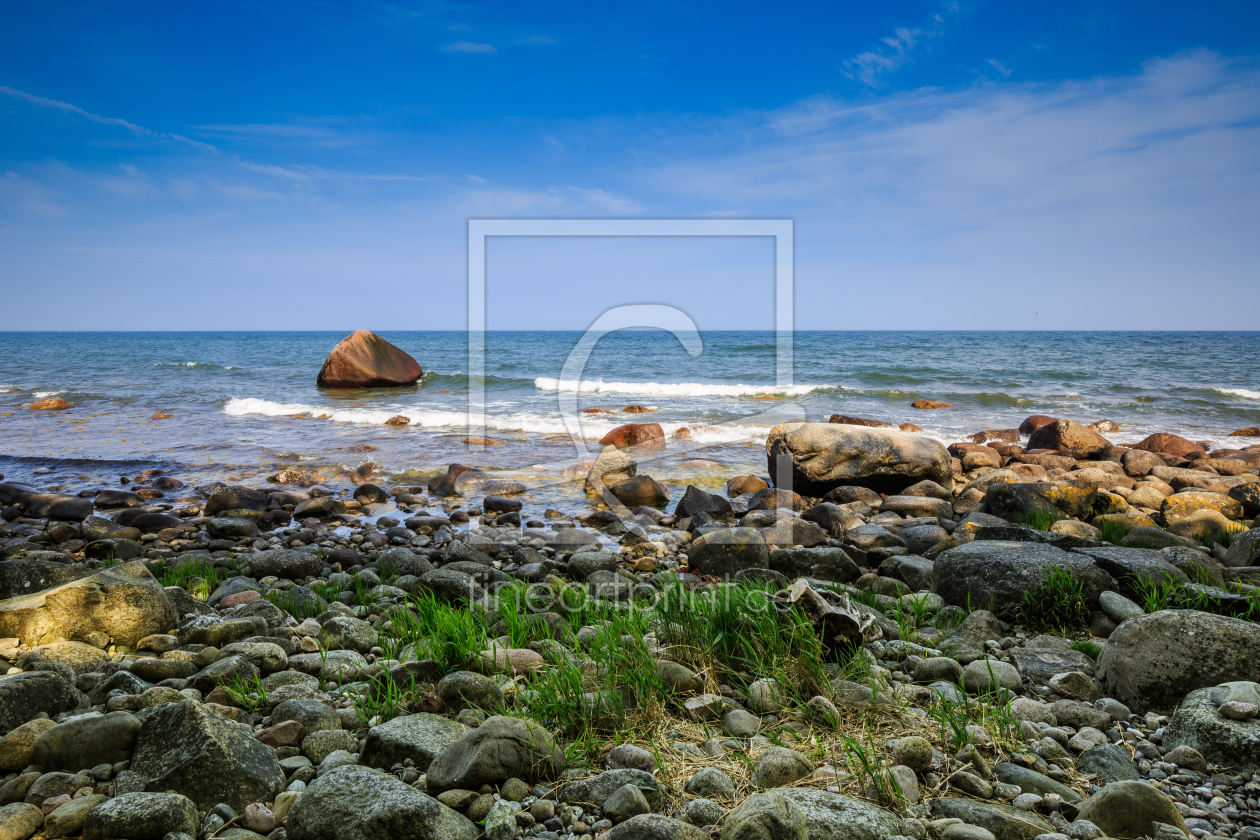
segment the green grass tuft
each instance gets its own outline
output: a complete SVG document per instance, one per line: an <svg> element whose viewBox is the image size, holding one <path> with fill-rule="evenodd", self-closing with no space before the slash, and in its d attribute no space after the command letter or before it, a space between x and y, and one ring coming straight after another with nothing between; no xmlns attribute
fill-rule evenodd
<svg viewBox="0 0 1260 840"><path fill-rule="evenodd" d="M1082 585L1070 569L1053 565L1047 572L1045 579L1041 584L1024 593L1024 603L1019 612L1020 622L1034 630L1052 629L1064 631L1084 625L1090 614L1084 599Z"/></svg>

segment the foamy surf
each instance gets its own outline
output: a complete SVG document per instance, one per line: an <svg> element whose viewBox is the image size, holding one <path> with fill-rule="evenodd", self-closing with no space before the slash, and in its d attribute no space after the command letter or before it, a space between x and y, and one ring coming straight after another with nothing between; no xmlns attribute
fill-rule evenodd
<svg viewBox="0 0 1260 840"><path fill-rule="evenodd" d="M236 398L227 401L223 413L234 416L309 417L344 423L383 425L392 418L400 415L410 419L410 426L431 430L449 430L463 433L469 429L469 419L466 412L413 408L398 405L382 410L356 409L338 410L298 403L280 403L257 398ZM689 423L684 421L660 425L668 438L680 428L686 427L690 434L686 441L697 443L723 443L764 441L771 424L735 424ZM500 414L492 405L486 407L485 428L489 431L552 435L563 435L569 433L561 417L524 412ZM578 425L583 436L589 439L597 439L627 421L623 418L611 420L579 414Z"/></svg>
<svg viewBox="0 0 1260 840"><path fill-rule="evenodd" d="M673 397L693 397L716 396L728 397L751 396L799 396L815 391L842 387L833 385L793 385L789 386L767 385L725 385L702 383L608 382L598 380L562 380L553 378L539 377L533 381L538 390L586 393L607 393Z"/></svg>
<svg viewBox="0 0 1260 840"><path fill-rule="evenodd" d="M1227 395L1236 396L1252 400L1260 400L1260 392L1243 389L1235 389L1213 388L1219 393Z"/></svg>

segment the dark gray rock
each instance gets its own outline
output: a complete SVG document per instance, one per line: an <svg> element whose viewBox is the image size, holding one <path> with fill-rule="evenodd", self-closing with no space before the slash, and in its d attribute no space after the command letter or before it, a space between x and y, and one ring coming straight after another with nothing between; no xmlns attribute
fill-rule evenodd
<svg viewBox="0 0 1260 840"><path fill-rule="evenodd" d="M752 528L725 528L711 531L694 540L688 547L688 565L693 573L731 580L737 572L747 569L769 568L769 552L765 541L760 532Z"/></svg>
<svg viewBox="0 0 1260 840"><path fill-rule="evenodd" d="M774 790L776 796L793 804L804 814L809 840L884 840L899 833L900 819L892 813L866 801L822 790L799 787Z"/></svg>
<svg viewBox="0 0 1260 840"><path fill-rule="evenodd" d="M1025 543L991 541L970 543L947 550L936 558L934 566L935 590L947 603L955 606L988 609L1004 619L1014 619L1024 604L1024 594L1042 585L1051 569L1056 567L1069 570L1081 584L1087 608L1097 609L1100 592L1115 589L1115 581L1087 557L1048 546Z"/></svg>
<svg viewBox="0 0 1260 840"><path fill-rule="evenodd" d="M934 818L956 818L972 825L977 825L991 832L997 840L1032 840L1039 835L1052 833L1056 830L1047 822L1031 812L1021 810L1007 805L954 798L941 798L931 801L931 811Z"/></svg>
<svg viewBox="0 0 1260 840"><path fill-rule="evenodd" d="M120 711L104 715L90 714L72 718L45 731L36 739L33 762L46 770L77 771L103 764L113 764L130 760L141 728L141 721L132 714Z"/></svg>
<svg viewBox="0 0 1260 840"><path fill-rule="evenodd" d="M87 697L59 674L49 671L33 671L0 677L0 736L30 720L41 712L54 716L63 712L88 706Z"/></svg>
<svg viewBox="0 0 1260 840"><path fill-rule="evenodd" d="M1077 760L1077 770L1081 772L1095 774L1103 784L1129 780L1138 780L1143 777L1127 751L1118 745L1109 743L1094 747L1084 752Z"/></svg>
<svg viewBox="0 0 1260 840"><path fill-rule="evenodd" d="M293 840L377 840L384 838L408 840L476 840L482 833L470 820L396 778L357 765L347 765L335 769L313 781L294 804L288 815L288 836Z"/></svg>
<svg viewBox="0 0 1260 840"><path fill-rule="evenodd" d="M409 758L413 761L417 770L425 772L435 758L452 744L469 733L468 726L438 715L422 713L398 717L370 729L360 759L361 764L387 770Z"/></svg>
<svg viewBox="0 0 1260 840"><path fill-rule="evenodd" d="M291 549L269 549L250 556L250 575L257 579L270 576L297 581L319 575L327 563L314 553Z"/></svg>
<svg viewBox="0 0 1260 840"><path fill-rule="evenodd" d="M88 812L83 825L83 840L161 840L170 833L179 832L192 836L197 834L199 824L197 807L191 799L178 794L156 793L128 793L120 795Z"/></svg>
<svg viewBox="0 0 1260 840"><path fill-rule="evenodd" d="M663 801L663 792L659 783L650 773L635 769L618 769L606 771L591 777L566 782L556 790L557 801L573 804L599 806L618 789L627 784L633 784L643 791L650 804L657 808Z"/></svg>
<svg viewBox="0 0 1260 840"><path fill-rule="evenodd" d="M450 745L433 761L428 770L428 790L439 792L456 788L475 789L483 784L496 785L514 777L530 782L555 779L566 766L564 754L547 730L535 723L518 718L496 716L488 719L477 728Z"/></svg>
<svg viewBox="0 0 1260 840"><path fill-rule="evenodd" d="M1063 673L1075 671L1093 677L1095 670L1094 661L1082 652L1071 650L1063 651L1025 647L1015 647L1009 651L1011 662L1018 670L1025 681L1037 685L1047 685L1051 677Z"/></svg>
<svg viewBox="0 0 1260 840"><path fill-rule="evenodd" d="M1043 796L1053 793L1058 795L1067 802L1078 803L1083 799L1076 791L1034 770L1019 765L1002 762L993 766L993 772L999 782L1019 786L1024 793L1033 793Z"/></svg>
<svg viewBox="0 0 1260 840"><path fill-rule="evenodd" d="M190 700L153 707L146 712L130 768L143 777L149 789L182 793L194 801L199 809L209 809L222 802L239 811L252 802L269 802L284 789L285 777L273 750L255 739L240 726L220 716L208 707Z"/></svg>

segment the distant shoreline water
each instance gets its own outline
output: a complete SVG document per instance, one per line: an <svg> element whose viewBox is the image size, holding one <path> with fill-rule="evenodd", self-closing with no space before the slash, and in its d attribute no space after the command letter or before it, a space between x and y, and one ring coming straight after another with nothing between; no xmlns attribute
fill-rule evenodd
<svg viewBox="0 0 1260 840"><path fill-rule="evenodd" d="M393 477L420 476L462 460L559 488L562 468L578 459L560 414L561 393L576 394L578 405L614 413L581 415L581 428L593 452L602 433L626 422L659 422L668 435L685 425L693 437L671 442L652 475L719 483L732 473L765 471L762 443L770 425L799 417L825 422L833 412L915 425L946 443L987 428L1014 428L1029 414L1061 416L1087 423L1108 418L1122 426L1110 439L1130 443L1158 430L1224 444L1231 430L1260 424L1260 332L796 332L793 386L776 386L773 331L703 332L704 353L691 359L671 334L632 330L603 337L578 382L560 375L580 332L491 332L486 334L486 435L503 443L480 452L465 447L469 383L466 333L453 331L383 332L379 334L415 357L426 373L417 387L354 391L317 389L314 378L327 353L346 332L134 332L0 333L0 471L9 480L64 474L63 486L112 480L125 470L168 468L196 482L249 476L255 482L286 466L338 475L371 458ZM24 406L44 396L59 396L75 406L63 412L28 411ZM954 408L924 411L909 407L918 398L953 402ZM413 421L403 428L382 425L400 413ZM624 414L631 403L653 409L649 414Z"/></svg>

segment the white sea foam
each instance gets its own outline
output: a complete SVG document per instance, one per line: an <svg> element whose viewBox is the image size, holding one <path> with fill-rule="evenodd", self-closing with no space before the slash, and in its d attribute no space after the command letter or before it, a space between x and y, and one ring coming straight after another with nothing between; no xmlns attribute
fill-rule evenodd
<svg viewBox="0 0 1260 840"><path fill-rule="evenodd" d="M1240 388L1236 389L1214 388L1217 392L1228 395L1241 397L1246 399L1255 400L1260 400L1260 392Z"/></svg>
<svg viewBox="0 0 1260 840"><path fill-rule="evenodd" d="M400 415L409 418L412 427L440 430L465 431L469 425L467 412L399 406L384 410L352 409L330 409L299 403L280 403L257 398L237 398L230 399L223 409L226 414L236 416L311 416L335 422L375 425L382 425L392 417ZM771 424L740 424L718 425L682 421L661 425L668 438L680 427L687 427L690 433L688 441L698 443L720 443L764 440ZM487 406L485 428L489 431L559 435L568 434L564 422L559 416L524 412L497 412L494 406ZM623 417L612 420L582 414L578 419L582 434L589 439L597 439L623 423Z"/></svg>
<svg viewBox="0 0 1260 840"><path fill-rule="evenodd" d="M54 390L50 391L37 391L32 394L37 399L42 399L58 395L64 393L64 391L58 390Z"/></svg>
<svg viewBox="0 0 1260 840"><path fill-rule="evenodd" d="M794 385L788 386L766 385L725 385L702 383L609 382L597 380L561 380L553 378L541 377L535 379L535 386L538 390L589 393L605 393L676 397L717 396L734 397L742 396L781 395L795 396L802 395L818 390L839 387L832 385Z"/></svg>

